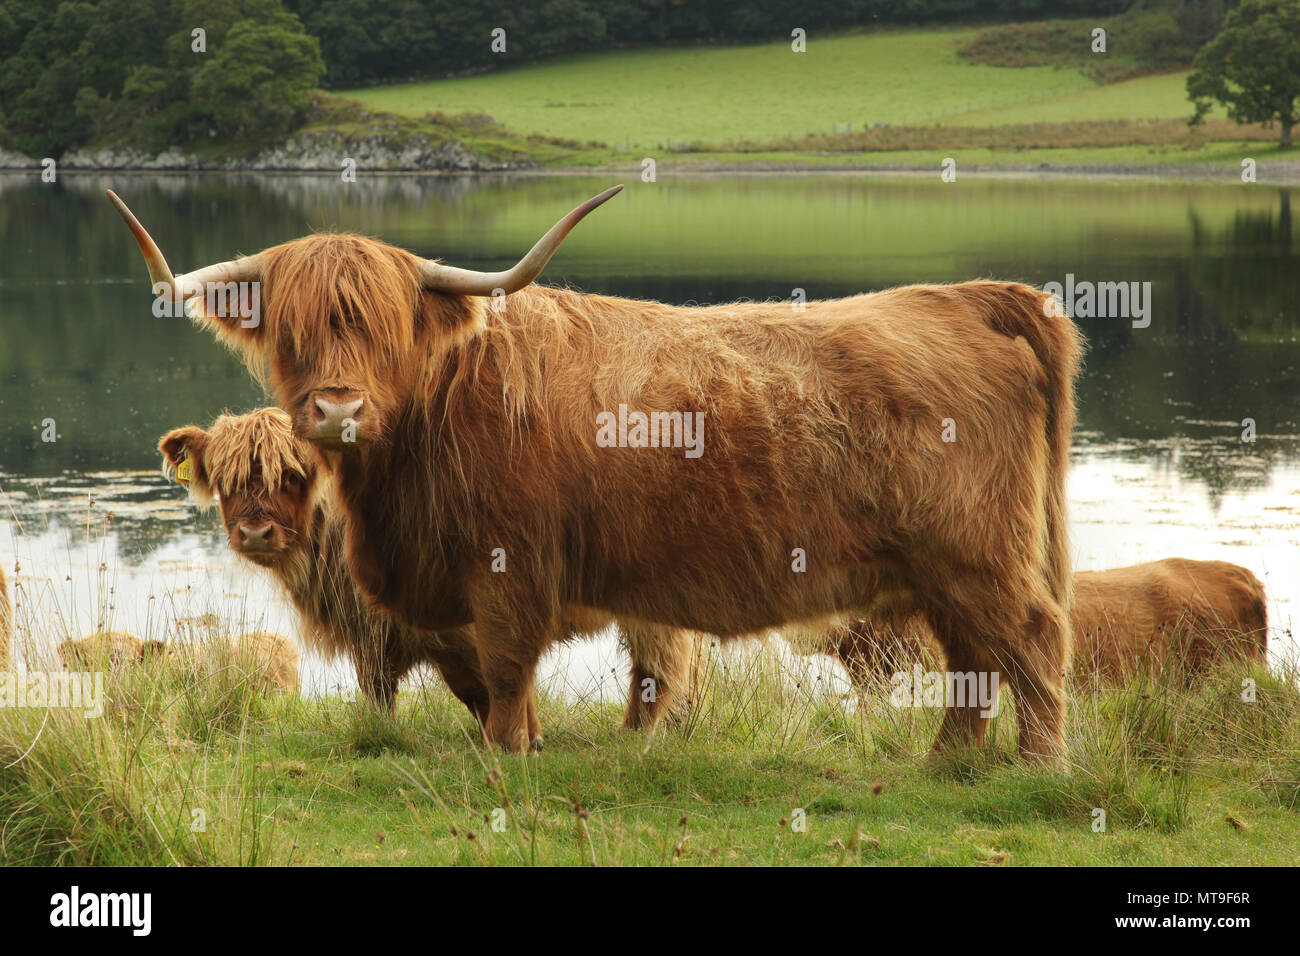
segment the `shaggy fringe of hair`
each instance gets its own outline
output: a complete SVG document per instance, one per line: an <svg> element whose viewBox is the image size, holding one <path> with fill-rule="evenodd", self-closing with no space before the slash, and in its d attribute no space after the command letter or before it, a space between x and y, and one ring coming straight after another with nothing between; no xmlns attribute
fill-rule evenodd
<svg viewBox="0 0 1300 956"><path fill-rule="evenodd" d="M204 504L211 505L213 490L224 496L241 492L247 488L257 469L266 488L278 488L287 475L294 474L306 480L313 470L316 454L310 446L293 435L289 416L279 408L269 407L241 415L225 413L219 416L209 429L202 453L203 475L195 474L191 484L191 493ZM162 473L171 480L175 479L176 466L164 456Z"/></svg>

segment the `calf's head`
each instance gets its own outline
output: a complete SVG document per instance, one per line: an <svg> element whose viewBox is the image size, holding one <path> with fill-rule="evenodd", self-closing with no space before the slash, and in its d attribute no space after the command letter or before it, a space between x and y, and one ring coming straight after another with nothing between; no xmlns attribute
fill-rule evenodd
<svg viewBox="0 0 1300 956"><path fill-rule="evenodd" d="M187 483L192 496L202 504L218 503L231 549L260 565L272 566L295 553L308 540L315 498L322 480L317 454L311 446L294 435L289 417L280 408L265 408L242 416L221 415L207 431L194 425L176 429L164 436L159 443L165 475Z"/></svg>
<svg viewBox="0 0 1300 956"><path fill-rule="evenodd" d="M264 375L279 405L289 413L295 435L328 450L344 450L390 439L395 418L439 373L441 362L453 347L480 333L488 319L485 300L521 290L535 280L567 234L585 215L623 189L619 185L581 204L552 227L515 266L499 273L482 273L449 266L362 236L343 233L319 233L264 250L257 254L175 277L154 241L112 190L108 194L139 244L159 298L213 329L224 342L240 351L255 374ZM258 294L240 297L231 293L248 285ZM258 309L232 308L232 304L252 301Z"/></svg>

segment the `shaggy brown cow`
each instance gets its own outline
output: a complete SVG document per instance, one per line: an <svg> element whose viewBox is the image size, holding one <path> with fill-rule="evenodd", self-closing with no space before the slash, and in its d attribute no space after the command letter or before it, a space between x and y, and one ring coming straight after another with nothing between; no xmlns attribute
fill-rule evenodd
<svg viewBox="0 0 1300 956"><path fill-rule="evenodd" d="M193 498L208 507L218 500L230 547L243 557L272 571L302 615L310 645L329 660L341 655L352 660L362 692L391 711L400 679L423 662L434 666L452 691L483 723L488 715L488 694L469 627L437 632L408 627L370 608L347 572L343 523L330 515L330 476L320 468L320 456L311 445L294 437L289 417L279 408L264 408L244 415L221 415L208 430L192 425L170 431L159 443L167 476L176 479L180 468ZM625 725L632 727L648 726L674 707L674 692L685 694L689 679L682 656L690 649L690 634L670 634L654 646L665 648L668 660L636 662ZM603 631L610 619L570 609L565 638ZM533 747L542 746L534 695L529 704L529 733ZM646 701L638 676L657 675L655 699Z"/></svg>
<svg viewBox="0 0 1300 956"><path fill-rule="evenodd" d="M955 670L999 672L1018 698L1022 755L1061 758L1070 580L1063 495L1082 339L1045 292L1023 285L995 282L909 287L805 305L800 313L781 301L684 308L531 285L570 229L617 188L580 206L553 227L513 269L497 274L470 273L355 234L317 234L175 278L154 242L117 197L109 194L141 247L158 295L188 310L260 369L300 435L329 450L338 475L352 574L375 601L413 625L444 630L472 621L490 703L485 735L511 751L528 745L527 704L538 659L559 633L566 604L593 608L621 619L734 636L854 609L915 607L927 614ZM946 712L939 741L980 740L987 722L975 702ZM216 289L237 282L260 282L260 316L232 315ZM633 645L658 634L652 629L629 635Z"/></svg>
<svg viewBox="0 0 1300 956"><path fill-rule="evenodd" d="M287 636L268 631L258 631L196 642L150 643L145 652L156 651L170 663L192 668L208 675L227 668L233 669L236 674L257 682L259 689L265 692L296 696L300 689L300 651L296 642Z"/></svg>
<svg viewBox="0 0 1300 956"><path fill-rule="evenodd" d="M80 639L71 639L61 642L56 650L65 668L94 669L101 666L118 669L136 664L144 659L146 644L139 638L126 632L114 631L100 631Z"/></svg>
<svg viewBox="0 0 1300 956"><path fill-rule="evenodd" d="M1115 684L1137 671L1153 672L1176 667L1179 677L1194 678L1227 661L1264 661L1267 648L1267 613L1264 586L1248 569L1225 562L1171 558L1124 568L1076 573L1070 616L1074 642L1073 662L1076 675ZM942 651L920 617L891 621L881 616L871 621L856 620L828 631L814 649L840 658L858 688L877 686L919 661L926 667L940 666Z"/></svg>
<svg viewBox="0 0 1300 956"><path fill-rule="evenodd" d="M1070 616L1076 643L1076 672L1106 682L1115 682L1137 670L1155 671L1163 667L1177 667L1186 678L1202 674L1228 660L1263 661L1266 657L1268 634L1266 599L1263 585L1249 570L1231 563L1173 558L1123 568L1093 572L1080 572L1075 575L1075 600Z"/></svg>

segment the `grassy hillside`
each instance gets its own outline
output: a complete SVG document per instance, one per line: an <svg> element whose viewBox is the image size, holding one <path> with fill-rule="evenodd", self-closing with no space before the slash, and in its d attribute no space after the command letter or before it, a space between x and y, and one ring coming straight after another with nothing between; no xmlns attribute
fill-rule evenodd
<svg viewBox="0 0 1300 956"><path fill-rule="evenodd" d="M641 149L662 148L668 143L766 137L833 130L836 124L864 125L928 122L959 113L1021 104L1089 89L1095 84L1080 72L1044 67L1008 69L969 63L957 57L957 46L976 35L970 30L936 30L810 38L807 53L795 54L785 42L755 46L649 49L570 57L464 78L346 91L342 93L377 108L414 115L432 111L489 113L512 129Z"/></svg>
<svg viewBox="0 0 1300 956"><path fill-rule="evenodd" d="M974 60L960 52L982 34L975 29L878 32L811 38L806 53L794 54L787 43L734 47L648 49L569 57L469 77L347 91L343 94L374 108L414 116L430 113L486 113L516 132L607 144L611 150L664 151L699 144L760 144L773 140L902 125L986 126L1133 119L1184 119L1192 112L1183 92L1185 73L1146 76L1100 86L1091 75L1084 31L1075 65L1000 66ZM1167 142L1170 132L1162 129L1146 142Z"/></svg>
<svg viewBox="0 0 1300 956"><path fill-rule="evenodd" d="M976 108L940 118L937 122L947 125L980 126L1049 122L1079 122L1097 120L1154 119L1166 118L1184 120L1191 115L1191 106L1186 96L1186 72L1176 72L1135 78L1105 85L1085 87L1059 95L1048 93L1032 100L1005 104L993 109Z"/></svg>
<svg viewBox="0 0 1300 956"><path fill-rule="evenodd" d="M507 756L480 749L469 714L439 688L406 694L396 719L342 700L272 700L236 677L137 672L110 680L111 703L103 718L91 721L64 711L0 708L0 863L164 864L477 864L1294 864L1300 839L1300 699L1294 677L1252 673L1260 685L1255 703L1240 701L1241 673L1225 674L1195 693L1153 681L1102 694L1075 688L1069 733L1070 773L1029 771L1013 757L1014 717L1006 695L990 748L935 760L923 757L939 720L938 709L896 709L874 694L856 704L824 692L807 673L784 673L776 656L758 655L715 662L700 702L686 719L649 737L618 730L617 707L545 699L540 711L548 739L542 755ZM1105 812L1105 831L1094 830L1097 809Z"/></svg>

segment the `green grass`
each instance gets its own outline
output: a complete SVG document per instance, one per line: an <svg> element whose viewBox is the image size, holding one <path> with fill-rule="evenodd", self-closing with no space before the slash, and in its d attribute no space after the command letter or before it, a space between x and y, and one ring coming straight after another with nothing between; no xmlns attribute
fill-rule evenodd
<svg viewBox="0 0 1300 956"><path fill-rule="evenodd" d="M1223 675L1194 693L1153 681L1106 693L1075 689L1069 732L1071 773L1033 771L1013 758L1014 715L1005 705L986 749L936 760L923 757L938 721L937 711L896 709L871 696L855 709L782 673L774 657L759 655L714 664L703 699L685 719L648 737L619 730L617 708L542 699L547 748L540 756L507 756L480 749L470 716L440 688L405 693L396 718L339 699L273 700L156 671L118 675L109 712L100 721L30 710L0 710L0 863L203 864L584 864L1294 864L1300 839L1300 696L1293 675L1254 673L1260 691L1253 705L1239 701L1240 674ZM1106 832L1092 829L1096 808L1106 810ZM791 829L800 812L807 818L804 832Z"/></svg>
<svg viewBox="0 0 1300 956"><path fill-rule="evenodd" d="M960 111L940 118L939 123L968 126L991 126L1026 123L1166 118L1186 120L1193 111L1186 95L1186 72L1174 72L1131 79L1105 85L1082 88L1063 95L1047 95L1030 102L1023 101L995 108ZM1223 117L1224 113L1217 108L1210 116Z"/></svg>
<svg viewBox="0 0 1300 956"><path fill-rule="evenodd" d="M1137 166L1197 163L1222 163L1227 171L1237 171L1242 157L1251 157L1259 161L1292 159L1295 151L1282 151L1273 141L1243 140L1207 143L1191 147L1176 145L1083 146L1042 148L992 148L952 147L940 149L897 149L863 152L780 150L774 149L739 152L705 149L673 156L658 166L659 171L676 169L687 170L719 164L739 167L791 164L813 167L860 167L864 169L893 166L921 170L931 169L937 179L942 158L952 157L957 161L959 178L963 167L978 165Z"/></svg>
<svg viewBox="0 0 1300 956"><path fill-rule="evenodd" d="M468 77L352 90L343 93L372 108L403 115L487 113L510 130L606 146L568 157L568 164L607 162L628 151L661 153L693 148L731 154L738 143L760 152L764 142L851 130L858 133L882 124L998 127L1013 124L1065 123L1146 119L1184 119L1192 113L1184 91L1185 73L1146 76L1100 86L1087 73L1093 68L1084 38L1072 65L1006 66L974 61L960 51L987 34L975 29L867 32L810 39L807 53L796 54L784 43L737 47L658 48L557 58ZM785 155L779 161L809 162L809 157ZM1166 142L1167 131L1149 141Z"/></svg>
<svg viewBox="0 0 1300 956"><path fill-rule="evenodd" d="M1093 82L1077 70L1035 67L1012 70L966 62L957 56L957 46L976 35L973 30L936 30L811 37L806 54L794 54L786 42L754 46L645 49L560 58L468 77L341 92L374 108L414 116L434 111L488 113L512 130L580 140L600 140L612 148L665 149L671 143L767 138L833 130L836 124L923 123L966 112L1021 105L1092 88Z"/></svg>

